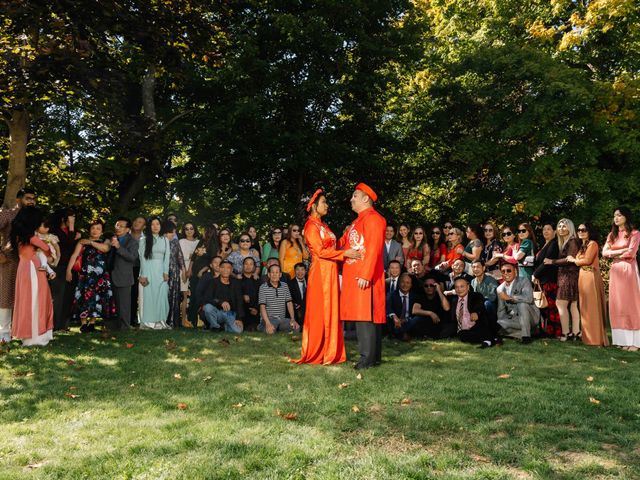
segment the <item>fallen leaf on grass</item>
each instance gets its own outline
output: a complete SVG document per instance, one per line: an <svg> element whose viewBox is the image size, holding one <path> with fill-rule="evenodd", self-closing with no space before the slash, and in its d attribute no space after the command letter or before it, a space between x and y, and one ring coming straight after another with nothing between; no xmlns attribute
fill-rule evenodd
<svg viewBox="0 0 640 480"><path fill-rule="evenodd" d="M184 353L188 351L188 348L184 347L182 347L181 346L180 351Z"/></svg>
<svg viewBox="0 0 640 480"><path fill-rule="evenodd" d="M293 387L289 384L287 386L288 391L293 391Z"/></svg>
<svg viewBox="0 0 640 480"><path fill-rule="evenodd" d="M67 365L72 366L76 364L77 363L73 360L70 359L66 361Z"/></svg>
<svg viewBox="0 0 640 480"><path fill-rule="evenodd" d="M198 358L193 358L192 361L197 363L201 363L205 360L203 358L197 357Z"/></svg>
<svg viewBox="0 0 640 480"><path fill-rule="evenodd" d="M507 379L511 377L511 375L509 374L501 374L500 376L499 374L497 378L502 379Z"/></svg>
<svg viewBox="0 0 640 480"><path fill-rule="evenodd" d="M601 403L600 401L593 397L590 397L589 399L590 403L595 404L593 405L597 405Z"/></svg>
<svg viewBox="0 0 640 480"><path fill-rule="evenodd" d="M579 360L576 358L572 358L573 363L574 362L577 362Z"/></svg>
<svg viewBox="0 0 640 480"><path fill-rule="evenodd" d="M413 401L409 398L403 398L400 403L403 406L407 406L411 404L412 402Z"/></svg>
<svg viewBox="0 0 640 480"><path fill-rule="evenodd" d="M186 410L188 407L189 406L185 403L181 403L183 402L177 404L177 409L182 410Z"/></svg>
<svg viewBox="0 0 640 480"><path fill-rule="evenodd" d="M587 382L593 382L594 378L593 376L588 376L586 379Z"/></svg>
<svg viewBox="0 0 640 480"><path fill-rule="evenodd" d="M362 380L363 379L363 375L360 373L359 372L356 376L356 377L358 380Z"/></svg>
<svg viewBox="0 0 640 480"><path fill-rule="evenodd" d="M357 413L361 412L360 411L360 409L357 405L353 405L351 408L352 412Z"/></svg>
<svg viewBox="0 0 640 480"><path fill-rule="evenodd" d="M133 348L135 345L132 343L126 343L125 346L128 349Z"/></svg>
<svg viewBox="0 0 640 480"><path fill-rule="evenodd" d="M349 384L347 383L342 383L338 385L339 390L340 389L343 389L349 387Z"/></svg>
<svg viewBox="0 0 640 480"><path fill-rule="evenodd" d="M207 376L203 378L203 381L206 382L210 381L212 378L212 376Z"/></svg>
<svg viewBox="0 0 640 480"><path fill-rule="evenodd" d="M133 383L128 386L132 388L133 388L137 385L134 383Z"/></svg>
<svg viewBox="0 0 640 480"><path fill-rule="evenodd" d="M79 395L74 394L67 392L65 393L65 397L72 398L70 399L75 399L79 397Z"/></svg>
<svg viewBox="0 0 640 480"><path fill-rule="evenodd" d="M446 414L442 411L431 411L430 413L433 415L440 416Z"/></svg>
<svg viewBox="0 0 640 480"><path fill-rule="evenodd" d="M383 411L383 407L379 404L373 404L369 409L370 411L374 413L378 413Z"/></svg>
<svg viewBox="0 0 640 480"><path fill-rule="evenodd" d="M230 341L228 339L224 338L219 341L219 342L221 345L226 347L230 345Z"/></svg>
<svg viewBox="0 0 640 480"><path fill-rule="evenodd" d="M174 373L173 377L178 380L182 379L181 374L179 373Z"/></svg>
<svg viewBox="0 0 640 480"><path fill-rule="evenodd" d="M166 350L170 351L175 349L177 346L176 342L172 339L168 339L166 340L165 341L165 346Z"/></svg>
<svg viewBox="0 0 640 480"><path fill-rule="evenodd" d="M285 413L280 411L278 408L276 411L276 415L286 420L292 421L297 420L298 416L298 414L294 412Z"/></svg>
<svg viewBox="0 0 640 480"><path fill-rule="evenodd" d="M627 364L628 362L624 360L619 361L624 364Z"/></svg>
<svg viewBox="0 0 640 480"><path fill-rule="evenodd" d="M291 337L291 341L293 342L297 342L301 339L300 338L299 336L292 335Z"/></svg>
<svg viewBox="0 0 640 480"><path fill-rule="evenodd" d="M235 336L234 339L235 342L240 342L240 340L241 340L239 336Z"/></svg>
<svg viewBox="0 0 640 480"><path fill-rule="evenodd" d="M77 390L77 387L72 385L67 388L72 391L74 390Z"/></svg>
<svg viewBox="0 0 640 480"><path fill-rule="evenodd" d="M34 463L26 465L25 468L30 470L39 468L43 466L45 464L42 462L38 463Z"/></svg>
<svg viewBox="0 0 640 480"><path fill-rule="evenodd" d="M244 407L244 404L242 403L236 403L238 404L233 404L232 407L235 408L239 408L237 409Z"/></svg>
<svg viewBox="0 0 640 480"><path fill-rule="evenodd" d="M27 372L25 376L27 377L31 377L35 375L35 373L33 372Z"/></svg>

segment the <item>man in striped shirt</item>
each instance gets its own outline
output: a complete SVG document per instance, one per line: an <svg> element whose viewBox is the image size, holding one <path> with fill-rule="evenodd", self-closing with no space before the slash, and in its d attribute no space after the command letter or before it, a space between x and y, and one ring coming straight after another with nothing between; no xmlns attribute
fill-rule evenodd
<svg viewBox="0 0 640 480"><path fill-rule="evenodd" d="M280 281L282 275L281 270L279 265L271 265L268 270L268 281L262 284L259 290L260 322L257 330L272 334L278 331L284 331L299 330L299 325L295 320L293 304L291 294L288 286L284 283ZM285 318L288 310L289 318Z"/></svg>

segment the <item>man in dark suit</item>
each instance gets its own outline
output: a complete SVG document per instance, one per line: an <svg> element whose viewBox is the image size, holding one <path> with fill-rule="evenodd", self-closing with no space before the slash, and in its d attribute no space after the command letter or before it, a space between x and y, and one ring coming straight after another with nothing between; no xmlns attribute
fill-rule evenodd
<svg viewBox="0 0 640 480"><path fill-rule="evenodd" d="M304 263L297 263L294 268L295 276L287 281L293 302L295 317L296 322L301 326L303 325L306 308L307 270Z"/></svg>
<svg viewBox="0 0 640 480"><path fill-rule="evenodd" d="M455 279L454 284L455 295L451 297L450 301L452 321L457 324L457 330L459 339L463 342L468 343L480 343L480 348L487 348L493 346L496 342L492 335L484 304L484 298L482 294L470 291L470 285L468 279L461 276Z"/></svg>
<svg viewBox="0 0 640 480"><path fill-rule="evenodd" d="M384 268L385 272L388 272L389 265L392 260L398 261L401 265L404 264L404 256L401 244L394 239L396 231L394 225L387 225L385 233L385 242L382 251Z"/></svg>
<svg viewBox="0 0 640 480"><path fill-rule="evenodd" d="M396 260L390 260L388 267L388 276L385 280L385 286L386 294L387 300L391 294L399 288L399 281L402 267L400 262Z"/></svg>
<svg viewBox="0 0 640 480"><path fill-rule="evenodd" d="M421 323L425 322L423 316L414 316L413 311L417 298L412 289L412 280L411 276L405 273L400 276L399 287L396 291L392 292L387 303L387 315L389 331L400 338L404 341L409 341L412 337L419 336L422 331Z"/></svg>
<svg viewBox="0 0 640 480"><path fill-rule="evenodd" d="M134 265L138 257L138 246L139 242L130 234L131 223L129 219L125 217L119 217L116 222L115 227L115 234L111 240L111 277L117 310L117 323L114 328L121 329L129 329L131 318L131 291L134 284L134 276L133 271Z"/></svg>

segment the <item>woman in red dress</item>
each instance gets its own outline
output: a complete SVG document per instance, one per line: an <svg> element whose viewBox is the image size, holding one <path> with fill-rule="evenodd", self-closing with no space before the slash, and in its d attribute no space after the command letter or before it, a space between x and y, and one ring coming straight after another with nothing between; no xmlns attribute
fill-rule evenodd
<svg viewBox="0 0 640 480"><path fill-rule="evenodd" d="M361 254L355 250L336 250L336 237L322 219L328 213L328 206L324 192L318 188L307 205L306 211L310 213L304 228L304 237L311 254L312 261L308 276L308 285L306 293L306 311L303 330L301 358L294 361L299 364L306 363L327 365L344 362L346 358L342 322L339 318L339 291L338 262L348 258L359 258Z"/></svg>

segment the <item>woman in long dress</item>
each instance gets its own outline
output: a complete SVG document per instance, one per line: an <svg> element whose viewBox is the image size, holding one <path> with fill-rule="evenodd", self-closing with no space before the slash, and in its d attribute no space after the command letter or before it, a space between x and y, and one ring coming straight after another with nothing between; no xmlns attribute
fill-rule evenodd
<svg viewBox="0 0 640 480"><path fill-rule="evenodd" d="M336 250L336 237L322 219L328 213L328 206L324 192L318 188L305 208L309 215L303 231L306 243L311 253L312 261L308 276L305 319L303 329L301 358L295 361L299 364L306 363L327 365L344 362L346 358L342 322L339 318L339 291L338 262L346 258L357 258L362 254L352 249L344 251Z"/></svg>
<svg viewBox="0 0 640 480"><path fill-rule="evenodd" d="M579 224L577 232L580 243L580 248L576 257L567 257L569 261L580 267L578 282L579 306L583 343L587 345L607 346L609 342L605 328L606 322L606 305L604 293L604 286L599 267L599 248L597 242L597 233L591 224Z"/></svg>
<svg viewBox="0 0 640 480"><path fill-rule="evenodd" d="M603 256L613 260L610 270L609 299L609 314L612 332L612 343L629 351L638 351L640 347L640 279L636 260L636 256L640 242L640 233L634 226L630 210L625 207L619 207L614 213L612 229L608 237L603 250Z"/></svg>
<svg viewBox="0 0 640 480"><path fill-rule="evenodd" d="M29 206L21 208L12 222L11 231L11 242L14 249L19 255L19 261L17 269L15 289L15 300L12 321L12 337L21 339L24 346L43 346L53 339L53 307L51 294L45 271L36 253L36 249L41 249L46 255L50 255L49 246L35 235L36 229L40 228L43 218L41 211L35 207Z"/></svg>
<svg viewBox="0 0 640 480"><path fill-rule="evenodd" d="M191 328L192 324L188 321L187 312L189 293L189 282L191 275L191 270L192 264L191 259L200 240L200 236L197 228L193 222L186 222L182 228L182 236L179 241L185 268L185 272L180 282L180 290L182 295L181 308L182 327Z"/></svg>
<svg viewBox="0 0 640 480"><path fill-rule="evenodd" d="M110 241L102 239L104 226L102 220L95 220L90 224L89 238L81 239L76 246L67 266L66 278L69 283L73 280L72 268L80 256L80 267L71 311L73 319L81 321L80 331L84 333L95 331L95 323L97 319L108 320L113 319L116 315L116 304L112 289L110 274L107 268L108 253L110 249Z"/></svg>
<svg viewBox="0 0 640 480"><path fill-rule="evenodd" d="M142 300L139 315L141 328L156 329L165 329L169 328L166 322L169 311L169 287L168 283L169 277L170 249L169 241L165 237L160 235L161 229L161 223L159 218L155 217L148 222L145 231L145 236L141 239L139 244L140 272L139 280L142 290Z"/></svg>
<svg viewBox="0 0 640 480"><path fill-rule="evenodd" d="M181 325L181 280L186 270L181 248L179 241L176 235L176 226L171 220L166 220L162 225L161 232L164 237L169 243L170 252L168 289L169 309L167 320L167 325L172 328L179 328Z"/></svg>

